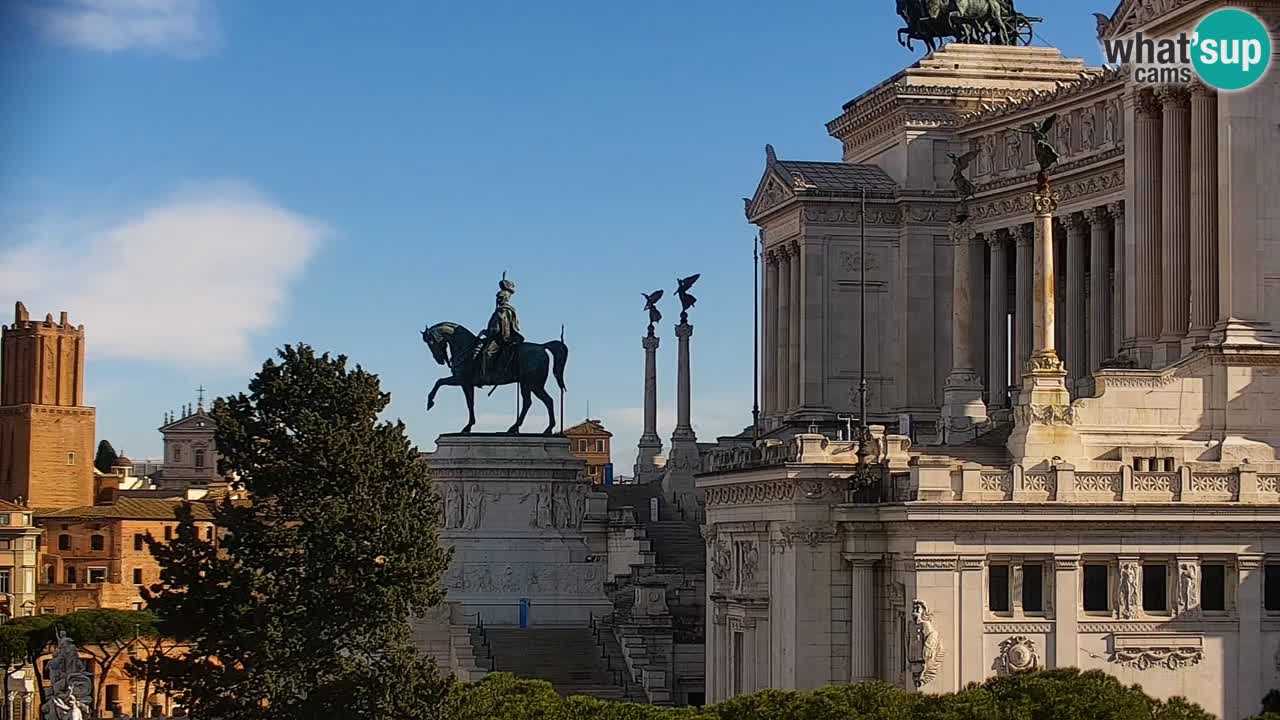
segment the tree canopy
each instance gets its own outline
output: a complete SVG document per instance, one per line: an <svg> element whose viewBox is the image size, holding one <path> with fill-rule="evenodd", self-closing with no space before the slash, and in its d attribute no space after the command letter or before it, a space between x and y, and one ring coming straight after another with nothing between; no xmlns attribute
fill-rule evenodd
<svg viewBox="0 0 1280 720"><path fill-rule="evenodd" d="M111 473L113 467L119 459L119 455L110 442L104 439L99 442L94 462L94 467L100 472L106 474Z"/></svg>
<svg viewBox="0 0 1280 720"><path fill-rule="evenodd" d="M444 599L438 581L449 559L436 537L442 510L425 464L406 435L403 423L379 422L378 415L390 402L374 374L303 345L284 347L250 382L248 392L214 402L221 472L237 474L250 501L225 500L213 510L220 537L207 541L198 534L190 507L181 508L176 536L169 544L151 540L151 550L161 564L161 581L144 592L148 606L162 618L161 633L185 644L185 655L154 658L156 679L180 694L191 715L229 720L348 717L372 720L430 717L446 696L448 684L412 645L409 621Z"/></svg>

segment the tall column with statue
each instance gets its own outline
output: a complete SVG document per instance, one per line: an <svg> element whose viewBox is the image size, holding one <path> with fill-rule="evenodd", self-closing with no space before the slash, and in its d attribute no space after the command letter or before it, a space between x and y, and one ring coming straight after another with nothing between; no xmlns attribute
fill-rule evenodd
<svg viewBox="0 0 1280 720"><path fill-rule="evenodd" d="M953 163L952 182L960 201L958 211L950 229L953 254L952 317L951 327L953 352L951 369L945 381L942 414L946 432L960 434L976 432L976 427L987 422L987 408L982 398L983 387L975 359L972 328L974 319L970 254L975 246L971 242L976 236L966 205L977 189L964 174L978 151L970 151L960 156L948 154Z"/></svg>
<svg viewBox="0 0 1280 720"><path fill-rule="evenodd" d="M701 505L697 498L694 477L701 467L701 460L696 434L692 427L691 416L690 340L693 334L693 326L688 321L688 311L696 302L696 298L688 292L700 276L696 274L677 281L677 293L682 305L680 320L674 331L678 340L677 423L671 437L671 446L662 482L664 495L670 507L674 507L685 520L695 520L701 518Z"/></svg>
<svg viewBox="0 0 1280 720"><path fill-rule="evenodd" d="M657 382L656 353L660 344L660 339L655 333L655 325L662 317L656 306L664 291L660 289L644 295L646 302L645 309L649 314L649 322L646 336L642 338L642 345L645 355L644 386L644 421L643 432L639 439L634 474L636 483L647 483L655 480L661 475L654 459L662 452L663 444L657 432Z"/></svg>
<svg viewBox="0 0 1280 720"><path fill-rule="evenodd" d="M1053 215L1058 206L1058 194L1051 188L1048 171L1058 161L1058 153L1048 139L1057 115L1053 113L1031 130L1039 169L1036 189L1033 195L1034 263L1032 302L1033 328L1031 356L1014 409L1014 428L1007 442L1012 462L1032 466L1055 457L1075 462L1083 453L1080 437L1073 426L1074 419L1070 396L1065 384L1066 372L1054 344L1055 317L1054 313L1055 275L1052 244Z"/></svg>

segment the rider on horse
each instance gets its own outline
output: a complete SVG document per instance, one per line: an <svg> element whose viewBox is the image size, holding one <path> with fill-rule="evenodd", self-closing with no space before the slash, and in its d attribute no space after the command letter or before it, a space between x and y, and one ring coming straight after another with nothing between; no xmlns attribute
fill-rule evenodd
<svg viewBox="0 0 1280 720"><path fill-rule="evenodd" d="M480 333L475 351L481 358L481 378L487 379L494 362L507 346L518 346L525 340L521 334L516 310L509 300L516 290L514 283L506 278L504 271L496 297L496 307L489 320L487 328Z"/></svg>

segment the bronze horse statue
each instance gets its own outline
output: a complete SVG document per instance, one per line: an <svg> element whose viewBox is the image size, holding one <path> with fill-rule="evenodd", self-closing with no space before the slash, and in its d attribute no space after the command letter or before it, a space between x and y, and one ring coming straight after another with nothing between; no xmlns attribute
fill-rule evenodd
<svg viewBox="0 0 1280 720"><path fill-rule="evenodd" d="M531 405L531 395L536 395L547 407L549 422L543 434L552 435L556 422L553 400L545 388L549 374L553 373L560 390L565 391L564 372L568 356L568 348L560 339L542 343L521 342L503 348L497 361L485 373L477 349L478 338L461 324L442 322L422 330L422 337L437 363L450 369L452 375L437 380L427 397L427 411L434 406L436 393L442 386L458 386L463 390L470 418L461 433L469 433L476 421L474 409L474 392L476 387L495 386L518 383L522 401L518 419L506 432L517 435Z"/></svg>

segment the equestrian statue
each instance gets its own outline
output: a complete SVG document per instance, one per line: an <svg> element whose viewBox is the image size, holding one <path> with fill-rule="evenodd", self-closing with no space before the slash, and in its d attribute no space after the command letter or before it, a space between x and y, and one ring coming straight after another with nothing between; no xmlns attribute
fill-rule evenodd
<svg viewBox="0 0 1280 720"><path fill-rule="evenodd" d="M520 333L517 313L510 301L516 286L504 273L496 297L496 306L485 329L476 335L460 324L449 322L438 323L423 330L422 337L436 362L449 368L451 375L437 380L427 397L427 411L433 408L437 392L444 386L459 386L467 402L469 421L460 432L469 434L476 421L474 407L474 388L518 383L520 389L521 407L515 423L506 431L510 434L518 434L530 407L531 395L535 395L546 405L549 421L543 435L552 435L556 422L553 402L545 387L549 375L553 374L561 391L565 391L564 372L569 350L561 339L542 343L528 343Z"/></svg>
<svg viewBox="0 0 1280 720"><path fill-rule="evenodd" d="M1013 0L896 0L896 11L906 25L898 31L898 42L909 50L913 49L911 40L922 40L931 52L950 39L960 43L998 45L1029 45L1034 35L1034 23L1042 22L1042 18L1023 15L1015 9Z"/></svg>

